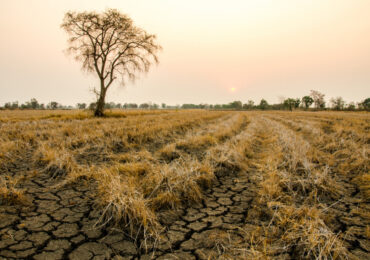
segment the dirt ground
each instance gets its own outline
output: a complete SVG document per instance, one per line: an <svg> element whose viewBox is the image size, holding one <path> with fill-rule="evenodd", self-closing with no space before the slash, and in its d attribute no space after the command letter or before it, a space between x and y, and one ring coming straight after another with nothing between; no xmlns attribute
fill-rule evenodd
<svg viewBox="0 0 370 260"><path fill-rule="evenodd" d="M209 236L213 234L221 239L238 239L233 232L243 225L254 193L247 176L220 177L212 189L206 192L203 204L181 209L175 212L169 211L162 213L162 222L166 227L165 238L156 246L156 250L152 251L149 243L139 249L145 242L139 239L135 241L127 236L124 231L114 228L100 227L95 225L100 217L100 212L94 209L94 183L75 184L59 189L49 188L56 183L52 182L47 174L33 179L24 185L31 200L30 206L17 207L13 206L1 207L1 219L0 226L1 230L0 253L2 257L9 258L60 259L66 258L73 259L109 259L115 256L124 256L124 259L147 259L153 257L161 259L207 259L210 254L218 255L217 250L224 250L209 240Z"/></svg>
<svg viewBox="0 0 370 260"><path fill-rule="evenodd" d="M250 259L253 245L253 235L259 227L270 227L274 217L269 215L268 211L260 208L259 194L262 171L252 163L248 170L231 170L224 169L215 173L216 177L210 189L205 189L200 203L186 203L174 210L162 210L158 212L159 220L163 228L160 240L143 239L142 235L134 237L123 228L111 225L104 225L101 220L102 212L95 202L97 185L95 180L88 179L58 187L63 178L51 178L49 173L44 171L38 174L38 168L31 163L31 155L27 156L7 168L6 174L14 176L34 173L31 177L25 178L19 185L25 192L26 201L22 204L0 206L0 259L109 259ZM330 228L337 234L342 234L344 244L349 253L349 259L370 259L369 220L370 205L368 200L364 201L360 190L349 177L338 174L335 180L345 188L340 198L325 198L326 212L333 217ZM286 248L277 246L274 252L268 254L270 259L301 259L296 248ZM271 143L268 148L263 140L256 138L253 143L254 161L260 160L258 154L268 149L273 153L275 148ZM263 121L272 120L285 127L293 129L284 119L273 118L263 115L253 118L255 125L265 126ZM246 241L249 240L248 247L242 248ZM299 133L303 139L308 137ZM262 126L259 131L264 131Z"/></svg>

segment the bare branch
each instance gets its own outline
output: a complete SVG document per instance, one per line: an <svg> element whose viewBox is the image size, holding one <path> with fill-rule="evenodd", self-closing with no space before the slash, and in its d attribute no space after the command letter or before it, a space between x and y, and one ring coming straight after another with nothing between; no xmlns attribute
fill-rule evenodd
<svg viewBox="0 0 370 260"><path fill-rule="evenodd" d="M121 84L125 84L125 79L134 80L143 72L147 72L152 64L158 63L157 53L161 50L161 46L156 43L156 36L147 33L134 25L131 19L127 16L114 9L109 9L104 12L99 14L94 12L81 12L83 13L70 12L66 13L63 22L61 26L70 36L68 40L69 44L68 53L73 54L75 59L82 62L82 68L90 72L95 71L100 80L100 91L99 100L104 100L107 89L118 79Z"/></svg>

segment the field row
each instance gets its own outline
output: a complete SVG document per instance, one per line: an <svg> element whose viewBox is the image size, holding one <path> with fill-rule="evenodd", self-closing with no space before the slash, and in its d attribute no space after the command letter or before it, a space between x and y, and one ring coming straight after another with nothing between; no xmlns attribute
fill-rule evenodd
<svg viewBox="0 0 370 260"><path fill-rule="evenodd" d="M71 119L75 114L63 118L5 121L0 125L1 139L0 159L2 172L0 194L7 216L17 204L35 204L40 218L44 214L52 220L61 204L73 210L65 214L66 224L55 225L55 233L64 225L84 226L86 222L94 220L94 226L104 230L108 227L119 228L136 247L129 255L133 257L157 257L249 259L273 258L288 259L306 258L313 259L365 259L370 251L370 217L369 132L368 114L320 113L173 111L97 119ZM60 254L65 257L75 254L93 238L88 234L74 229L70 239L84 236L85 240L73 243ZM17 230L23 226L12 227L19 222L26 222L34 216L27 213L21 219L5 227L2 231ZM47 198L49 205L55 205L55 211L47 212L42 206L45 192L56 200ZM42 251L49 240L58 239L53 237L36 247ZM14 242L2 248L17 256L11 248ZM81 209L76 206L87 204L91 199L94 205ZM76 196L76 201L69 199L67 190ZM87 214L91 206L95 215ZM82 191L89 193L84 199ZM63 203L63 198L67 198L68 204ZM46 221L45 227L53 222Z"/></svg>

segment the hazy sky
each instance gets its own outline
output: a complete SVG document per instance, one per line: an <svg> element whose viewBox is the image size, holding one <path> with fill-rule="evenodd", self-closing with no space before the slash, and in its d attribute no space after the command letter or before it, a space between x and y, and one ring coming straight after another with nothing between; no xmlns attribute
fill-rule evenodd
<svg viewBox="0 0 370 260"><path fill-rule="evenodd" d="M80 66L71 56L66 56L63 51L67 46L67 36L60 27L65 11L103 11L107 8L115 8L129 15L137 25L156 35L164 50L160 54L160 63L134 83L123 87L113 86L109 91L107 101L140 103L148 101L171 104L194 103L223 103L239 100L246 102L249 98L257 102L264 97L270 102L277 102L279 96L290 97L301 97L313 89L326 93L326 98L341 96L347 101L359 101L370 96L370 1L364 0L204 0L177 1L173 0L62 0L0 0L0 105L7 101L26 101L33 97L44 103L54 100L66 104L74 105L78 102L91 102L95 98L90 90L99 83L97 79L81 71Z"/></svg>

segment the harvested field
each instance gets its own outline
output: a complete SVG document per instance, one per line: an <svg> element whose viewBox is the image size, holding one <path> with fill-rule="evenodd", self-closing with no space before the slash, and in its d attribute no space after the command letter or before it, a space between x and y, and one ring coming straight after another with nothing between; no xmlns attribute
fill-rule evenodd
<svg viewBox="0 0 370 260"><path fill-rule="evenodd" d="M97 119L84 112L67 111L63 112L0 111L0 258L59 259L225 259L370 259L370 177L369 173L370 113L315 112L228 112L195 110L155 111L110 112L107 117Z"/></svg>

